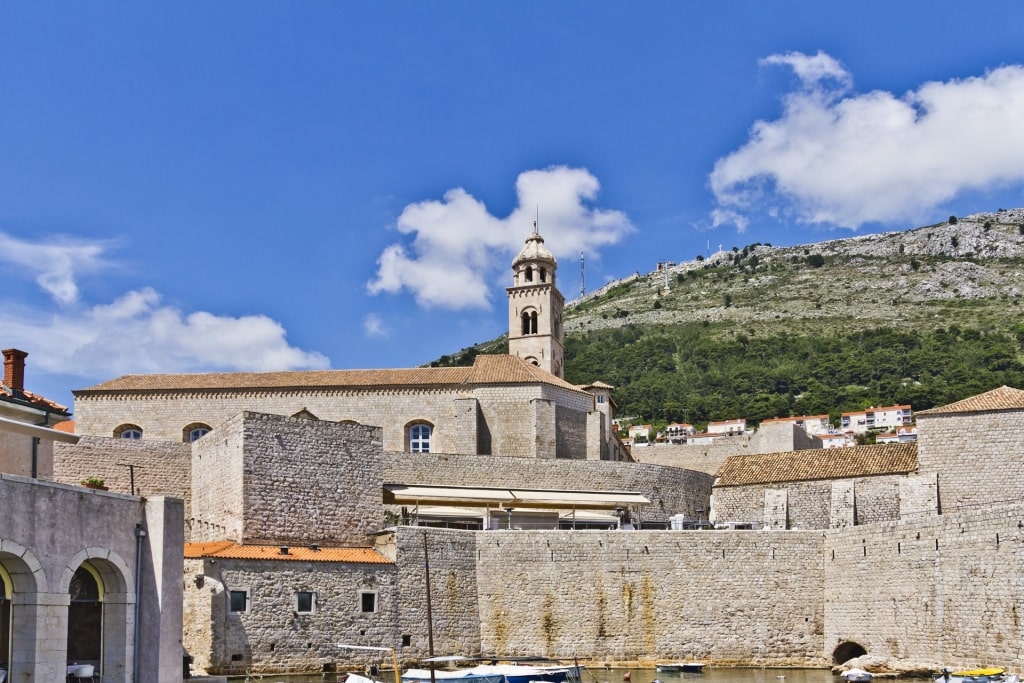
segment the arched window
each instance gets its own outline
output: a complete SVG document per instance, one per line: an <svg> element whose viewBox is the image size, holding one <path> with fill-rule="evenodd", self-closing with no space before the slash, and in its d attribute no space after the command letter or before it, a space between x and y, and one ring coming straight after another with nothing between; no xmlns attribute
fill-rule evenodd
<svg viewBox="0 0 1024 683"><path fill-rule="evenodd" d="M524 312L521 316L522 329L521 334L526 335L530 334L530 316L529 312Z"/></svg>
<svg viewBox="0 0 1024 683"><path fill-rule="evenodd" d="M538 330L538 315L536 311L535 311L530 314L530 334L537 334Z"/></svg>
<svg viewBox="0 0 1024 683"><path fill-rule="evenodd" d="M114 429L114 437L118 438L140 440L143 436L143 431L141 427L133 424L123 424Z"/></svg>
<svg viewBox="0 0 1024 683"><path fill-rule="evenodd" d="M10 630L12 622L11 616L13 593L12 583L4 567L0 564L0 662L9 663L11 658L10 653L11 634ZM10 668L5 664L0 664L0 668Z"/></svg>
<svg viewBox="0 0 1024 683"><path fill-rule="evenodd" d="M87 564L83 564L76 571L70 583L70 605L68 609L68 629L67 656L69 661L86 662L93 661L99 664L102 654L102 639L103 627L102 610L103 588L98 572Z"/></svg>
<svg viewBox="0 0 1024 683"><path fill-rule="evenodd" d="M416 453L431 453L431 448L432 434L433 428L431 424L423 422L410 424L407 430L408 448L409 452Z"/></svg>
<svg viewBox="0 0 1024 683"><path fill-rule="evenodd" d="M192 423L183 428L183 441L187 443L192 443L211 431L211 427L207 424L195 422L197 423Z"/></svg>
<svg viewBox="0 0 1024 683"><path fill-rule="evenodd" d="M547 281L547 273L546 268L541 267L540 270L540 282L543 283Z"/></svg>
<svg viewBox="0 0 1024 683"><path fill-rule="evenodd" d="M525 282L533 282L533 266L527 266L525 270Z"/></svg>

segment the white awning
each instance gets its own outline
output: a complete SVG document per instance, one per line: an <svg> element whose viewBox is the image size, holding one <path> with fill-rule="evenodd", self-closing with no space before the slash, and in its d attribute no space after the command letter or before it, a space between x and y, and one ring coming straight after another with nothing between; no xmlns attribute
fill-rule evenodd
<svg viewBox="0 0 1024 683"><path fill-rule="evenodd" d="M442 503L459 506L506 508L587 509L600 509L609 510L640 505L648 505L652 502L641 494L633 492L609 491L577 491L489 488L485 487L423 486L396 484L384 484L384 502L391 504L419 504Z"/></svg>

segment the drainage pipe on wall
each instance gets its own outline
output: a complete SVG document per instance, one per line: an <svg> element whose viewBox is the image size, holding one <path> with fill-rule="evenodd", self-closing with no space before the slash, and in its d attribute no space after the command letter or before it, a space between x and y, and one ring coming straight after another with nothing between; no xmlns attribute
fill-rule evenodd
<svg viewBox="0 0 1024 683"><path fill-rule="evenodd" d="M132 679L133 683L138 683L139 661L139 646L141 587L142 543L147 534L140 524L137 524L134 531L136 539L135 595L134 618L133 659L133 675Z"/></svg>

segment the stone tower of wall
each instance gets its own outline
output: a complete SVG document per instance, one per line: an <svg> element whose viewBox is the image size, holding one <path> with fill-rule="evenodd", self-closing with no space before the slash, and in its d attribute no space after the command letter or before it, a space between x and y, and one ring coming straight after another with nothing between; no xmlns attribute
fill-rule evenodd
<svg viewBox="0 0 1024 683"><path fill-rule="evenodd" d="M514 276L513 286L507 289L509 301L509 354L526 360L559 377L563 377L563 360L564 354L562 324L564 298L556 286L555 276L557 264L536 228L512 264Z"/></svg>

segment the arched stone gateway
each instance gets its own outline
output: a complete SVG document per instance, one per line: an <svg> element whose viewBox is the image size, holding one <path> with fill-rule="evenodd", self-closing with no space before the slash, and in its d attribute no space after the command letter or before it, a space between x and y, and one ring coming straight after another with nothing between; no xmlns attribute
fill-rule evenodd
<svg viewBox="0 0 1024 683"><path fill-rule="evenodd" d="M862 656L867 654L866 649L858 643L850 641L840 643L834 650L832 656L833 664L838 665L842 664L854 658Z"/></svg>
<svg viewBox="0 0 1024 683"><path fill-rule="evenodd" d="M15 672L30 671L34 663L33 657L37 640L36 621L32 606L37 600L37 595L46 591L45 575L39 562L31 552L19 544L0 539L0 667L12 679Z"/></svg>

